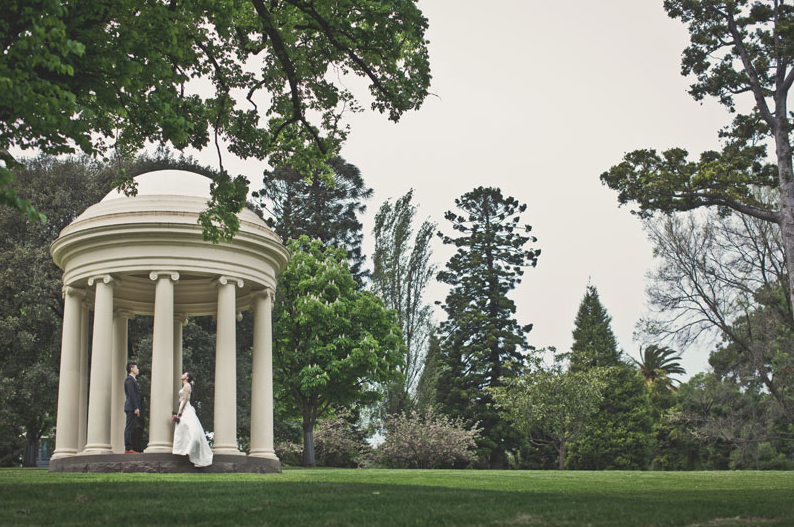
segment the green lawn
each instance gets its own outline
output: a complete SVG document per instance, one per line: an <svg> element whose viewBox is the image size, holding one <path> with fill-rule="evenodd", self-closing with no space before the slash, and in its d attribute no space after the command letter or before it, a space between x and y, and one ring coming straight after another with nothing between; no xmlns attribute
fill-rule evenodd
<svg viewBox="0 0 794 527"><path fill-rule="evenodd" d="M794 526L794 472L574 472L399 470L287 470L282 474L262 475L240 474L52 474L40 469L0 469L0 525L114 525L129 526L172 525L208 526L265 525L298 527L354 525L370 526L479 525L530 526Z"/></svg>

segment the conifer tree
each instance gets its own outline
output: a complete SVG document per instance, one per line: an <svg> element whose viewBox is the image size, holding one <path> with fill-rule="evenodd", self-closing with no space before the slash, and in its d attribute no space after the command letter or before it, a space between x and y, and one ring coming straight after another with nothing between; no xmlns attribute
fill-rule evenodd
<svg viewBox="0 0 794 527"><path fill-rule="evenodd" d="M596 288L589 284L575 319L573 334L574 340L569 355L570 371L598 373L603 382L603 398L598 410L582 435L571 446L567 464L568 468L594 470L613 469L643 469L649 467L653 445L651 408L647 390L643 379L633 367L621 360L621 353L611 327L611 317L601 302Z"/></svg>
<svg viewBox="0 0 794 527"><path fill-rule="evenodd" d="M460 235L455 238L441 235L444 243L454 245L457 251L438 275L438 279L452 287L442 306L448 317L440 326L442 368L437 381L436 392L442 410L455 417L463 417L471 425L478 423L484 432L477 446L490 467L504 467L506 451L518 445L518 439L508 424L500 419L484 388L498 386L503 375L512 375L509 364L521 364L524 359L524 350L531 349L525 338L532 325L520 325L515 319L516 304L506 295L519 283L525 267L536 265L540 250L524 248L527 242L535 242L536 238L528 234L532 228L528 225L519 225L520 217L527 207L510 196L504 197L499 189L479 187L454 200L461 213L446 212L445 217Z"/></svg>
<svg viewBox="0 0 794 527"><path fill-rule="evenodd" d="M573 342L569 356L571 371L587 370L594 367L606 367L619 365L621 352L617 349L617 342L611 327L611 318L601 302L596 287L588 285L585 295L580 304L575 320L573 334Z"/></svg>
<svg viewBox="0 0 794 527"><path fill-rule="evenodd" d="M338 156L328 162L333 170L333 182L324 174L318 171L308 177L291 167L280 167L271 172L266 172L261 190L253 194L260 204L270 215L267 221L285 243L291 239L297 239L302 235L322 241L324 245L346 249L351 272L360 288L370 273L364 268L365 257L361 252L362 225L358 218L366 209L365 201L372 196L373 190L366 186L358 168Z"/></svg>

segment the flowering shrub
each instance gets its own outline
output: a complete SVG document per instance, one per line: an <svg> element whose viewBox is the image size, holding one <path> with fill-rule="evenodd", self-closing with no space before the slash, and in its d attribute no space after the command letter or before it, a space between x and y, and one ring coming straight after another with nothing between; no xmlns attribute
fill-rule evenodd
<svg viewBox="0 0 794 527"><path fill-rule="evenodd" d="M362 433L349 421L339 417L319 421L316 425L314 431L315 451L318 463L324 466L343 467L355 467L361 465L365 457L371 454L371 450Z"/></svg>
<svg viewBox="0 0 794 527"><path fill-rule="evenodd" d="M385 425L385 440L378 448L377 457L385 466L396 468L433 468L448 467L458 463L471 463L475 458L475 441L479 437L481 429L474 427L470 430L466 430L462 419L453 419L437 412L431 408L421 413L413 411L409 414L404 413L387 417Z"/></svg>
<svg viewBox="0 0 794 527"><path fill-rule="evenodd" d="M302 444L297 443L290 441L279 441L274 444L275 453L283 465L300 466L302 463L302 456L303 448Z"/></svg>

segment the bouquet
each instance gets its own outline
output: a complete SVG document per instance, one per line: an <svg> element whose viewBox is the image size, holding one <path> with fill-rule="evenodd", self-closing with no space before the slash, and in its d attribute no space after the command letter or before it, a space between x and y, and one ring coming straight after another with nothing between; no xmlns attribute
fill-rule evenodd
<svg viewBox="0 0 794 527"><path fill-rule="evenodd" d="M174 414L173 416L172 414L172 419L175 423L179 423L180 421L180 416L178 414Z"/></svg>

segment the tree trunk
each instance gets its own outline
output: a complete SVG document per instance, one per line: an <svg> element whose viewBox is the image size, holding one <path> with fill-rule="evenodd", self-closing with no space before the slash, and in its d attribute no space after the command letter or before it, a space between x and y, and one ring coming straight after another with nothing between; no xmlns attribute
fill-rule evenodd
<svg viewBox="0 0 794 527"><path fill-rule="evenodd" d="M304 419L303 424L303 462L304 466L311 467L315 467L315 459L314 446L313 431L314 423L308 421Z"/></svg>
<svg viewBox="0 0 794 527"><path fill-rule="evenodd" d="M26 442L23 458L22 466L27 467L36 467L36 459L38 451L38 446L37 441L31 442Z"/></svg>
<svg viewBox="0 0 794 527"><path fill-rule="evenodd" d="M563 442L562 440L558 449L558 469L561 470L565 470L565 464L564 466L565 458L565 447L566 445L564 439Z"/></svg>

